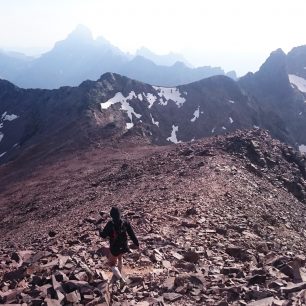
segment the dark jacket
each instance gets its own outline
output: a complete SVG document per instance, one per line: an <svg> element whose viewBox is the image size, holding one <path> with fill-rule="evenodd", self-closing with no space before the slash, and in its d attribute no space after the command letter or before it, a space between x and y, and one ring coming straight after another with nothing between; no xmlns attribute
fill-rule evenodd
<svg viewBox="0 0 306 306"><path fill-rule="evenodd" d="M117 256L124 253L129 252L128 239L127 234L136 246L140 246L137 238L130 223L126 220L121 220L114 222L114 220L110 220L106 225L103 230L100 230L100 236L103 238L109 238L110 248L112 255Z"/></svg>

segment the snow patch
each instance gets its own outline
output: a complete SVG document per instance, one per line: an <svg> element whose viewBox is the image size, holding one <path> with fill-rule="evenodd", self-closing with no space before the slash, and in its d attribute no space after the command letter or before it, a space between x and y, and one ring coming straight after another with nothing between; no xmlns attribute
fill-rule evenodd
<svg viewBox="0 0 306 306"><path fill-rule="evenodd" d="M0 158L6 154L8 152L4 152L0 154Z"/></svg>
<svg viewBox="0 0 306 306"><path fill-rule="evenodd" d="M163 98L160 98L159 100L159 104L165 106L167 105L168 101L166 100L165 102Z"/></svg>
<svg viewBox="0 0 306 306"><path fill-rule="evenodd" d="M110 73L111 77L113 81L116 81L115 77L113 73Z"/></svg>
<svg viewBox="0 0 306 306"><path fill-rule="evenodd" d="M255 125L253 125L253 128L259 129L259 126Z"/></svg>
<svg viewBox="0 0 306 306"><path fill-rule="evenodd" d="M152 94L153 93L149 93L147 94L143 93L149 103L149 108L151 108L156 100L157 100L157 97Z"/></svg>
<svg viewBox="0 0 306 306"><path fill-rule="evenodd" d="M216 128L214 127L211 132L212 133L214 133Z"/></svg>
<svg viewBox="0 0 306 306"><path fill-rule="evenodd" d="M174 143L178 143L181 142L177 140L177 136L176 134L178 131L178 126L172 125L172 129L171 136L166 139L168 141L170 141Z"/></svg>
<svg viewBox="0 0 306 306"><path fill-rule="evenodd" d="M135 125L133 123L126 123L126 129L130 129Z"/></svg>
<svg viewBox="0 0 306 306"><path fill-rule="evenodd" d="M167 101L161 102L162 99L160 99L160 104L163 105L167 105L168 101L172 100L173 101L177 104L178 107L181 107L184 103L186 100L182 95L181 97L181 93L178 88L172 87L161 87L153 86L153 87L158 93L159 97L163 98Z"/></svg>
<svg viewBox="0 0 306 306"><path fill-rule="evenodd" d="M153 116L152 115L151 113L150 115L151 119L153 124L157 125L159 128L159 122L154 120Z"/></svg>
<svg viewBox="0 0 306 306"><path fill-rule="evenodd" d="M299 146L299 151L302 153L306 153L306 145L302 144Z"/></svg>
<svg viewBox="0 0 306 306"><path fill-rule="evenodd" d="M103 84L106 86L107 90L112 91L114 89L112 85L109 81L105 79L104 81L103 79Z"/></svg>
<svg viewBox="0 0 306 306"><path fill-rule="evenodd" d="M1 142L4 136L4 134L0 132L0 142Z"/></svg>
<svg viewBox="0 0 306 306"><path fill-rule="evenodd" d="M228 102L232 104L236 103L235 102L234 100L230 100L229 98Z"/></svg>
<svg viewBox="0 0 306 306"><path fill-rule="evenodd" d="M302 112L299 112L300 117L302 114Z"/></svg>
<svg viewBox="0 0 306 306"><path fill-rule="evenodd" d="M143 97L142 94L138 94L138 96L137 96L140 101L143 101Z"/></svg>
<svg viewBox="0 0 306 306"><path fill-rule="evenodd" d="M9 115L7 111L6 111L2 114L1 119L1 121L12 121L18 118L20 117L14 114Z"/></svg>
<svg viewBox="0 0 306 306"><path fill-rule="evenodd" d="M234 122L232 118L233 117L229 117L229 120L231 124Z"/></svg>
<svg viewBox="0 0 306 306"><path fill-rule="evenodd" d="M3 121L7 121L5 120L9 121L12 121L18 118L18 116L14 114L8 115L8 114L4 116Z"/></svg>
<svg viewBox="0 0 306 306"><path fill-rule="evenodd" d="M224 130L228 129L226 127L222 126L222 129Z"/></svg>
<svg viewBox="0 0 306 306"><path fill-rule="evenodd" d="M131 122L126 124L126 128L129 129L133 127L132 115L133 115L137 118L141 118L141 115L136 113L132 106L127 102L132 99L137 97L134 91L131 91L127 97L124 97L122 93L120 92L116 93L114 97L105 102L100 104L101 105L101 109L107 109L112 105L118 103L122 104L121 105L121 110L127 111L127 114Z"/></svg>
<svg viewBox="0 0 306 306"><path fill-rule="evenodd" d="M296 86L298 90L304 93L306 93L306 80L303 78L295 75L289 74L289 79L290 83Z"/></svg>
<svg viewBox="0 0 306 306"><path fill-rule="evenodd" d="M197 121L195 120L199 118L200 112L200 106L198 106L198 107L195 111L193 115L193 118L189 121L193 122Z"/></svg>

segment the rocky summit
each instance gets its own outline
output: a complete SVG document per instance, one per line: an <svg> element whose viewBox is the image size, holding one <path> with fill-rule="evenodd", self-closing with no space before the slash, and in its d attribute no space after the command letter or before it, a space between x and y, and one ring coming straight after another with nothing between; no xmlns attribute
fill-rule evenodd
<svg viewBox="0 0 306 306"><path fill-rule="evenodd" d="M0 225L0 303L26 305L245 305L253 306L300 305L306 304L306 227L305 223L306 207L306 157L291 147L272 138L266 130L254 129L171 146L154 146L146 144L140 147L86 147L76 153L70 152L60 158L51 158L43 163L26 163L22 168L18 159L0 167L0 184L1 188L0 211L2 218ZM140 241L140 249L125 255L123 272L128 282L123 287L111 282L111 275L103 249L106 243L98 235L98 229L104 226L108 220L110 207L116 205L121 207L126 218L131 222Z"/></svg>

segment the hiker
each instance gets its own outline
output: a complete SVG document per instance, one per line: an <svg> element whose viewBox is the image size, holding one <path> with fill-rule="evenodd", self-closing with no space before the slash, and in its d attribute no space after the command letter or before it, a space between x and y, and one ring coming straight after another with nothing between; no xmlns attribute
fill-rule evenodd
<svg viewBox="0 0 306 306"><path fill-rule="evenodd" d="M130 251L128 244L128 240L127 233L131 239L136 247L138 248L139 244L138 240L135 235L131 225L128 221L121 218L121 214L120 209L116 207L112 207L110 211L110 215L112 219L106 225L103 230L100 230L100 236L103 238L109 238L110 247L109 249L108 256L109 264L114 276L121 282L126 283L122 275L122 258L123 254ZM116 266L118 261L118 267Z"/></svg>

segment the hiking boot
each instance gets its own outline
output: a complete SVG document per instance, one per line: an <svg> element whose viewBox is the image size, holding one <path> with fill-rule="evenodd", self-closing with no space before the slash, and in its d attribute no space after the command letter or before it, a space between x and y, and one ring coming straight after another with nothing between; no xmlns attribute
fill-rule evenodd
<svg viewBox="0 0 306 306"><path fill-rule="evenodd" d="M120 278L122 279L119 279L119 288L122 289L126 286L127 283L125 279L124 278Z"/></svg>

